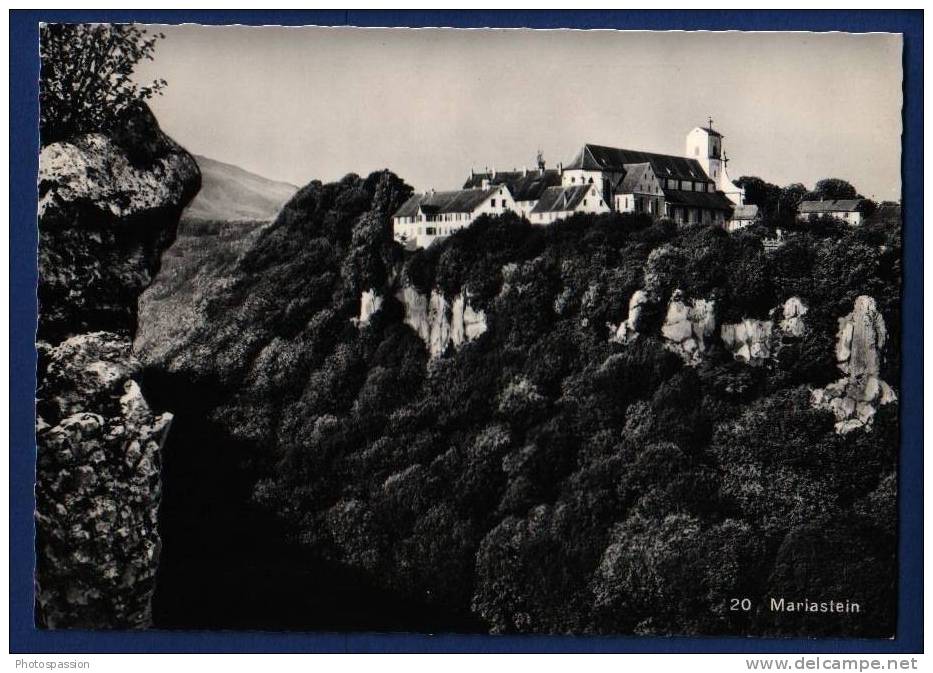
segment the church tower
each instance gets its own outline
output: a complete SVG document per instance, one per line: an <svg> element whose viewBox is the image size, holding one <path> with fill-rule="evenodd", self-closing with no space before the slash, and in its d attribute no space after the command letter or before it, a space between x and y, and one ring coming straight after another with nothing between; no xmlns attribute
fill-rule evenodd
<svg viewBox="0 0 933 673"><path fill-rule="evenodd" d="M728 159L723 152L723 135L713 129L713 120L709 118L707 127L696 127L686 135L686 157L697 160L706 173L713 180L717 190L724 192L727 197L737 205L742 205L744 201L744 190L732 183L727 173L727 165Z"/></svg>

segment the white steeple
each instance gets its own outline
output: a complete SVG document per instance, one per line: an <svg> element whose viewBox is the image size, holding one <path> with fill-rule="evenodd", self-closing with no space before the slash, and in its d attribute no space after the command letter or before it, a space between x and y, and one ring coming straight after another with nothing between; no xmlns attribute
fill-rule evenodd
<svg viewBox="0 0 933 673"><path fill-rule="evenodd" d="M728 160L724 158L722 141L724 136L713 128L713 119L709 118L707 127L696 127L686 135L686 157L697 160L715 185L717 190L724 192L727 197L737 205L742 205L744 201L744 191L732 182L727 173L726 164Z"/></svg>

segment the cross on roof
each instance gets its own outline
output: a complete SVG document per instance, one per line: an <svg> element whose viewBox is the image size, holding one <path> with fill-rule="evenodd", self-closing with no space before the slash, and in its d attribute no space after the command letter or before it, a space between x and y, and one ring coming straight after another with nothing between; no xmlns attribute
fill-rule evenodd
<svg viewBox="0 0 933 673"><path fill-rule="evenodd" d="M714 121L712 117L709 117L708 119L708 123L709 125L708 127L711 131L713 128L713 121Z"/></svg>

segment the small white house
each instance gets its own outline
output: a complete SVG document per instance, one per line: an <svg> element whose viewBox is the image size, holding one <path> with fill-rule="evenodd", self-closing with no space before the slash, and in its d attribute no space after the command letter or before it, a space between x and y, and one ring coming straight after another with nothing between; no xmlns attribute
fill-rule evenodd
<svg viewBox="0 0 933 673"><path fill-rule="evenodd" d="M753 204L736 206L730 219L726 221L725 226L726 231L732 232L746 227L761 222L761 217L759 207Z"/></svg>
<svg viewBox="0 0 933 673"><path fill-rule="evenodd" d="M819 200L803 201L799 204L797 222L806 222L816 218L826 216L839 219L855 227L862 223L862 213L860 209L863 201L859 199L847 199L845 200Z"/></svg>
<svg viewBox="0 0 933 673"><path fill-rule="evenodd" d="M570 216L576 213L587 213L596 214L610 212L610 206L605 202L600 187L595 184L585 184L572 186L557 186L546 189L531 212L529 219L531 223L544 225Z"/></svg>
<svg viewBox="0 0 933 673"><path fill-rule="evenodd" d="M444 238L469 225L482 214L499 215L517 208L507 185L502 184L486 188L439 192L433 190L423 194L415 194L406 201L393 216L393 235L395 240L411 248L426 247L436 240Z"/></svg>

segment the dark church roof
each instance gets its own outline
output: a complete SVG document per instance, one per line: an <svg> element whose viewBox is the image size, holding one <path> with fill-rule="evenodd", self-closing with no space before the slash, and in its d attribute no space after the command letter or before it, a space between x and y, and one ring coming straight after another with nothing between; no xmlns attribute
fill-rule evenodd
<svg viewBox="0 0 933 673"><path fill-rule="evenodd" d="M683 157L595 145L586 144L571 163L564 170L576 169L606 171L624 172L626 164L649 163L659 179L670 178L700 181L709 181L709 178L697 160Z"/></svg>
<svg viewBox="0 0 933 673"><path fill-rule="evenodd" d="M663 188L666 202L672 205L715 210L732 211L735 206L732 201L727 198L723 192L701 192L678 190Z"/></svg>
<svg viewBox="0 0 933 673"><path fill-rule="evenodd" d="M576 185L567 187L556 186L547 188L542 194L531 213L537 213L571 211L581 202L593 185Z"/></svg>
<svg viewBox="0 0 933 673"><path fill-rule="evenodd" d="M558 186L562 183L559 171L555 170L535 170L526 172L522 171L498 172L494 174L486 173L473 174L464 184L464 189L478 188L482 186L484 180L488 180L490 184L507 184L514 201L531 201L539 199L541 195L548 187Z"/></svg>

